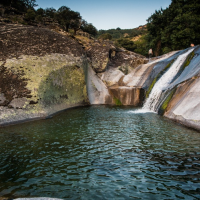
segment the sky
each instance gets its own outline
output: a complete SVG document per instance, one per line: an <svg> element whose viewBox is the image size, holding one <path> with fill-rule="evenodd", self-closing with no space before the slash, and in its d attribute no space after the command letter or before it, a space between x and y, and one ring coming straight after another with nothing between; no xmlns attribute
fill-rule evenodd
<svg viewBox="0 0 200 200"><path fill-rule="evenodd" d="M135 28L141 25L145 25L147 22L146 20L157 10L164 9L171 4L171 0L36 0L37 5L36 9L40 7L46 9L44 8L51 7L57 9L63 5L68 7L72 10L80 13L83 19L85 19L88 23L92 23L98 30L102 29L106 30L114 28L128 29Z"/></svg>

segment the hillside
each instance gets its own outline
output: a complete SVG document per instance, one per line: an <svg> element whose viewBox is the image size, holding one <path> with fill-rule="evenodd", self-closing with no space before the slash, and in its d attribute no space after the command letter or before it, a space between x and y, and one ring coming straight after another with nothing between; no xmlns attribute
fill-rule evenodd
<svg viewBox="0 0 200 200"><path fill-rule="evenodd" d="M106 40L107 39L112 40L115 44L116 46L125 48L125 49L141 54L145 56L148 56L148 49L147 44L144 37L146 36L147 32L147 27L145 24L144 26L140 26L136 28L130 29L121 29L119 28L115 29L103 30L99 30L98 33L97 37L100 39Z"/></svg>

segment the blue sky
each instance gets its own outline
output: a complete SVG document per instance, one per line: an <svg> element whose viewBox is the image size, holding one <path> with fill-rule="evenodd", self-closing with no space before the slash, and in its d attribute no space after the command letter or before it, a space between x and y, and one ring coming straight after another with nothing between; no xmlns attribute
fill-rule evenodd
<svg viewBox="0 0 200 200"><path fill-rule="evenodd" d="M56 9L64 5L72 9L72 10L80 12L82 18L86 20L88 23L92 23L98 30L103 29L107 30L108 29L120 27L122 29L136 28L138 26L146 24L146 20L147 20L149 16L155 12L155 10L163 9L169 6L172 0L102 0L98 1L94 0L36 0L38 7L36 8L43 7L41 8L53 7Z"/></svg>

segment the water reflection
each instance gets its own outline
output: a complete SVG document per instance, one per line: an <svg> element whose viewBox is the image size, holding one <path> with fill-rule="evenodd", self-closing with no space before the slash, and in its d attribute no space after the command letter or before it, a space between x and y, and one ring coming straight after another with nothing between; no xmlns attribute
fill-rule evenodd
<svg viewBox="0 0 200 200"><path fill-rule="evenodd" d="M66 199L196 199L200 198L200 133L178 125L168 120L153 113L139 114L129 112L134 108L127 107L93 106L84 108L71 109L51 119L38 121L14 126L1 128L0 133L0 196L15 197L34 197L41 196L54 197Z"/></svg>

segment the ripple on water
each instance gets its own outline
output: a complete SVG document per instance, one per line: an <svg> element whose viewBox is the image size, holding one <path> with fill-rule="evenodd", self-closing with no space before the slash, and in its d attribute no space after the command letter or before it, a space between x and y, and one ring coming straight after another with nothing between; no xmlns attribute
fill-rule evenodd
<svg viewBox="0 0 200 200"><path fill-rule="evenodd" d="M51 119L33 122L9 127L0 128L0 196L11 197L34 197L45 196L66 199L200 199L200 133L178 125L153 113L140 113L129 107L94 106L85 108L71 109Z"/></svg>

